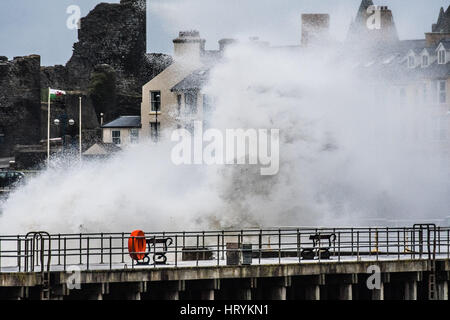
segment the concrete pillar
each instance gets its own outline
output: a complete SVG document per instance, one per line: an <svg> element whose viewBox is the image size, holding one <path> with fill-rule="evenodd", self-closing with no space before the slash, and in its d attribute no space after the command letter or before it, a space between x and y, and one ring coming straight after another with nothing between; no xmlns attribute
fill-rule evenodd
<svg viewBox="0 0 450 320"><path fill-rule="evenodd" d="M68 296L70 293L69 289L68 289L66 284L61 284L63 285L55 286L52 288L52 292L50 296L51 300L63 300L64 296Z"/></svg>
<svg viewBox="0 0 450 320"><path fill-rule="evenodd" d="M380 284L380 289L372 289L371 292L371 300L384 300L384 284L382 281Z"/></svg>
<svg viewBox="0 0 450 320"><path fill-rule="evenodd" d="M0 299L7 300L21 300L26 299L29 295L29 288L27 287L10 287L9 289L8 287L4 297Z"/></svg>
<svg viewBox="0 0 450 320"><path fill-rule="evenodd" d="M202 290L200 294L200 299L203 300L215 300L215 291L210 289L211 290Z"/></svg>
<svg viewBox="0 0 450 320"><path fill-rule="evenodd" d="M438 300L449 300L448 291L448 282L446 281L441 281L437 282L437 289L438 297L437 295Z"/></svg>
<svg viewBox="0 0 450 320"><path fill-rule="evenodd" d="M243 288L245 289L240 289L238 295L237 299L240 300L252 300L252 290L249 288Z"/></svg>
<svg viewBox="0 0 450 320"><path fill-rule="evenodd" d="M124 288L127 300L141 300L141 294L147 292L147 283L145 282L141 282L137 283L133 283L128 285Z"/></svg>
<svg viewBox="0 0 450 320"><path fill-rule="evenodd" d="M417 281L408 281L406 282L405 283L405 290L404 299L407 300L417 300Z"/></svg>
<svg viewBox="0 0 450 320"><path fill-rule="evenodd" d="M167 290L169 291L164 291L163 296L163 300L179 301L179 291L177 290Z"/></svg>
<svg viewBox="0 0 450 320"><path fill-rule="evenodd" d="M284 277L277 279L272 279L271 285L269 290L271 290L270 297L271 295L271 300L286 300L287 298L287 287L291 287L292 283L292 280L290 276L286 276L288 277Z"/></svg>
<svg viewBox="0 0 450 320"><path fill-rule="evenodd" d="M158 284L155 287L153 283L153 287L148 291L153 292L151 291L155 290L155 292L160 292L161 296L161 299L166 300L180 300L180 292L186 291L185 290L185 281L166 281L168 282L163 282L163 284Z"/></svg>
<svg viewBox="0 0 450 320"><path fill-rule="evenodd" d="M308 300L320 300L320 286L318 285L310 285L305 287L305 299Z"/></svg>
<svg viewBox="0 0 450 320"><path fill-rule="evenodd" d="M274 300L286 300L286 287L284 286L276 286L271 288L271 299Z"/></svg>
<svg viewBox="0 0 450 320"><path fill-rule="evenodd" d="M189 281L187 284L187 289L185 289L189 292L194 292L199 296L201 300L215 300L215 292L216 290L220 290L221 285L220 283L220 279L212 279L210 280L197 280Z"/></svg>
<svg viewBox="0 0 450 320"><path fill-rule="evenodd" d="M103 294L100 292L92 292L94 293L87 294L87 300L103 300Z"/></svg>
<svg viewBox="0 0 450 320"><path fill-rule="evenodd" d="M341 284L339 288L339 300L352 300L352 284Z"/></svg>
<svg viewBox="0 0 450 320"><path fill-rule="evenodd" d="M131 292L127 292L126 296L126 300L141 300L141 293L139 292L129 291Z"/></svg>

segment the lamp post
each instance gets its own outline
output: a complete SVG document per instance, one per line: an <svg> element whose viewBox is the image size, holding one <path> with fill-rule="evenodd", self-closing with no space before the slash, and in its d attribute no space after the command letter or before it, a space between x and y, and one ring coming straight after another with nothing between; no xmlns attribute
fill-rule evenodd
<svg viewBox="0 0 450 320"><path fill-rule="evenodd" d="M69 121L65 120L68 118L65 118L63 122L62 124L61 122L61 120L57 119L54 120L54 124L59 127L61 124L63 125L63 129L62 133L63 133L61 139L62 137L63 147L64 150L65 146L65 136L67 123L70 125L68 126L72 126L76 123L75 122L73 119L67 120Z"/></svg>
<svg viewBox="0 0 450 320"><path fill-rule="evenodd" d="M80 95L79 100L79 156L81 162L82 160L82 98Z"/></svg>

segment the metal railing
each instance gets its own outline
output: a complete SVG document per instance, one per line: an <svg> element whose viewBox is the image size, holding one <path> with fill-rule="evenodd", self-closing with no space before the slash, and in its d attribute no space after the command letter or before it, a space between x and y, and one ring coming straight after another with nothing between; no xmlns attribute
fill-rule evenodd
<svg viewBox="0 0 450 320"><path fill-rule="evenodd" d="M333 262L371 260L397 260L404 259L413 260L442 258L450 259L450 227L440 227L420 224L412 227L392 228L387 227L359 228L294 228L260 229L187 232L149 232L144 234L147 244L148 267L162 267L223 266L231 263L226 260L236 254L242 264L242 255L247 255L247 264L270 264L301 263L329 261ZM129 252L130 233L91 233L69 234L48 234L44 232L32 232L26 235L0 236L0 273L11 272L37 272L66 271L69 266L78 266L84 270L105 269L124 269L143 267L144 264L131 258L132 253L143 255L143 252ZM161 247L155 240L171 238L168 248ZM155 260L154 254L163 254L166 260L162 266ZM142 238L133 236L132 240Z"/></svg>

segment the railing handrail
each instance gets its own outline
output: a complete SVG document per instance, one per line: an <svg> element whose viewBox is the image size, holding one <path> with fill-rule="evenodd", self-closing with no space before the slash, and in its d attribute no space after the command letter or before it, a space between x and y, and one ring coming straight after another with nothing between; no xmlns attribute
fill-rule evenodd
<svg viewBox="0 0 450 320"><path fill-rule="evenodd" d="M302 262L302 255L305 250L318 254L318 261L323 260L321 249L324 245L329 255L341 261L344 256L358 259L362 257L379 259L384 256L391 257L417 259L430 259L443 254L450 259L450 227L431 226L426 228L421 225L409 227L298 227L233 229L225 230L158 232L146 232L144 237L130 237L130 232L50 234L36 244L25 235L12 235L0 236L0 271L16 259L18 271L33 271L35 264L41 264L42 271L45 263L47 268L61 266L65 269L68 264L73 264L75 258L78 265L83 265L88 269L94 264L109 264L111 269L115 264L130 264L134 267L135 261L130 258L130 254L137 254L141 252L128 252L128 239L143 239L172 238L173 243L168 244L164 255L170 255L170 262L176 267L180 265L179 254L183 258L189 247L196 257L195 262L198 267L200 257L208 253L221 265L230 251L225 247L228 242L236 242L240 247L244 244L252 244L252 251L260 265L267 256L278 259L278 263L282 263L286 257L298 258L298 263ZM326 237L333 233L335 237ZM147 244L157 246L155 242ZM310 237L318 240L313 242Z"/></svg>

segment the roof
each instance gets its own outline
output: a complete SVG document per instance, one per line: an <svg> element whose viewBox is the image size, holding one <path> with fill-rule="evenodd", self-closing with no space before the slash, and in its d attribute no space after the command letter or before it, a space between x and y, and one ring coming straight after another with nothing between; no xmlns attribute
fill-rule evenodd
<svg viewBox="0 0 450 320"><path fill-rule="evenodd" d="M87 150L83 153L83 156L105 156L117 152L121 150L121 148L114 144L112 143L108 143L98 142L93 145Z"/></svg>
<svg viewBox="0 0 450 320"><path fill-rule="evenodd" d="M435 59L430 61L428 66L422 68L421 61L413 68L407 68L407 57L412 51L416 54L420 54L426 49L429 54L433 55L437 45L429 46L424 39L419 40L407 40L401 41L395 45L373 50L369 54L365 55L365 60L356 68L362 75L401 82L408 81L421 81L425 79L436 79L434 80L446 79L450 77L450 63L444 64L438 64ZM449 38L438 42L444 44L450 44Z"/></svg>
<svg viewBox="0 0 450 320"><path fill-rule="evenodd" d="M209 69L202 68L204 69L198 69L193 72L173 87L171 89L172 92L178 92L201 89L209 79Z"/></svg>
<svg viewBox="0 0 450 320"><path fill-rule="evenodd" d="M437 22L437 23L432 25L432 32L439 33L450 33L450 5L445 12L443 8L441 7L439 16Z"/></svg>
<svg viewBox="0 0 450 320"><path fill-rule="evenodd" d="M438 46L442 44L446 50L449 50L450 48L450 39L444 39L446 40L442 40L440 41Z"/></svg>
<svg viewBox="0 0 450 320"><path fill-rule="evenodd" d="M102 126L102 128L140 128L142 127L141 122L141 117L139 116L122 116Z"/></svg>

